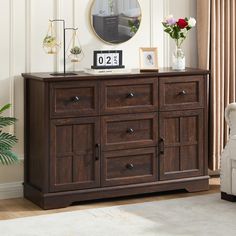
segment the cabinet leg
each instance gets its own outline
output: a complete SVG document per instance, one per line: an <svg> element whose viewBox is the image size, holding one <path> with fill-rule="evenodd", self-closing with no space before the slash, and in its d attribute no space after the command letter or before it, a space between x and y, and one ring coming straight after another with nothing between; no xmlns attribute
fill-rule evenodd
<svg viewBox="0 0 236 236"><path fill-rule="evenodd" d="M209 189L209 180L207 179L205 180L198 181L194 183L194 182L187 186L186 187L185 189L190 193L198 192L203 191L208 191Z"/></svg>

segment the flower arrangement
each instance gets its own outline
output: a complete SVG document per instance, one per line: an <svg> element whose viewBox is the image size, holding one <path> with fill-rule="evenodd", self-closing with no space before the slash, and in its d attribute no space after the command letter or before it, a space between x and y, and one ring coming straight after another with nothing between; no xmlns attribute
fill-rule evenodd
<svg viewBox="0 0 236 236"><path fill-rule="evenodd" d="M183 51L181 48L182 43L183 43L186 38L189 31L196 25L196 21L193 17L187 18L182 18L178 19L178 20L173 17L173 15L169 15L162 23L164 27L164 31L168 34L169 34L171 38L175 40L176 45L176 49L173 54L172 61L172 68L175 70L184 70L185 68L185 56Z"/></svg>
<svg viewBox="0 0 236 236"><path fill-rule="evenodd" d="M196 21L195 18L192 17L188 18L182 18L178 19L178 20L173 17L173 15L169 15L162 23L164 27L164 31L169 34L171 38L175 40L177 48L178 47L180 47L186 38L189 31L196 25Z"/></svg>

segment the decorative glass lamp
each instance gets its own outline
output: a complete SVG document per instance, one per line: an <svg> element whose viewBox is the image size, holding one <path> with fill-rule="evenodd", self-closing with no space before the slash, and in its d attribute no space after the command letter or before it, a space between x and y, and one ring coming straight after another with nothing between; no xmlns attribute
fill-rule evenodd
<svg viewBox="0 0 236 236"><path fill-rule="evenodd" d="M79 41L78 34L78 29L74 29L73 32L72 38L70 42L68 47L67 52L69 58L72 63L77 63L81 61L83 59L84 55L81 45Z"/></svg>
<svg viewBox="0 0 236 236"><path fill-rule="evenodd" d="M51 21L50 20L49 25L48 31L43 41L43 47L46 53L51 54L57 54L58 48L60 47L60 43L58 43L56 38L55 31L53 27L53 21Z"/></svg>

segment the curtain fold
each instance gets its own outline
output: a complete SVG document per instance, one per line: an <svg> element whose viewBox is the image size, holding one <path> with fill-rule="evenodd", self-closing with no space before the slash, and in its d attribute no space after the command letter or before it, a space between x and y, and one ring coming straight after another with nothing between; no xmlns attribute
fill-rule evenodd
<svg viewBox="0 0 236 236"><path fill-rule="evenodd" d="M199 67L203 69L210 69L211 73L210 84L210 135L209 166L212 170L216 170L220 168L220 157L223 149L228 137L228 130L224 118L224 111L227 105L232 102L235 102L235 90L236 68L236 22L235 24L236 16L236 7L235 0L197 0L197 10L198 32L198 43Z"/></svg>

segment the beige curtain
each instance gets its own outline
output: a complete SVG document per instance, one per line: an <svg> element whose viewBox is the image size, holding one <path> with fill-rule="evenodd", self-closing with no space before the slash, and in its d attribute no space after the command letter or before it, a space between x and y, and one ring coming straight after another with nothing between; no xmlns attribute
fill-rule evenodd
<svg viewBox="0 0 236 236"><path fill-rule="evenodd" d="M198 43L199 67L205 69L210 69L211 73L210 82L210 139L209 162L209 168L216 170L220 168L220 156L228 136L228 130L224 118L224 111L226 106L230 103L235 101L235 90L236 68L236 5L235 0L197 0L197 10L198 32Z"/></svg>

